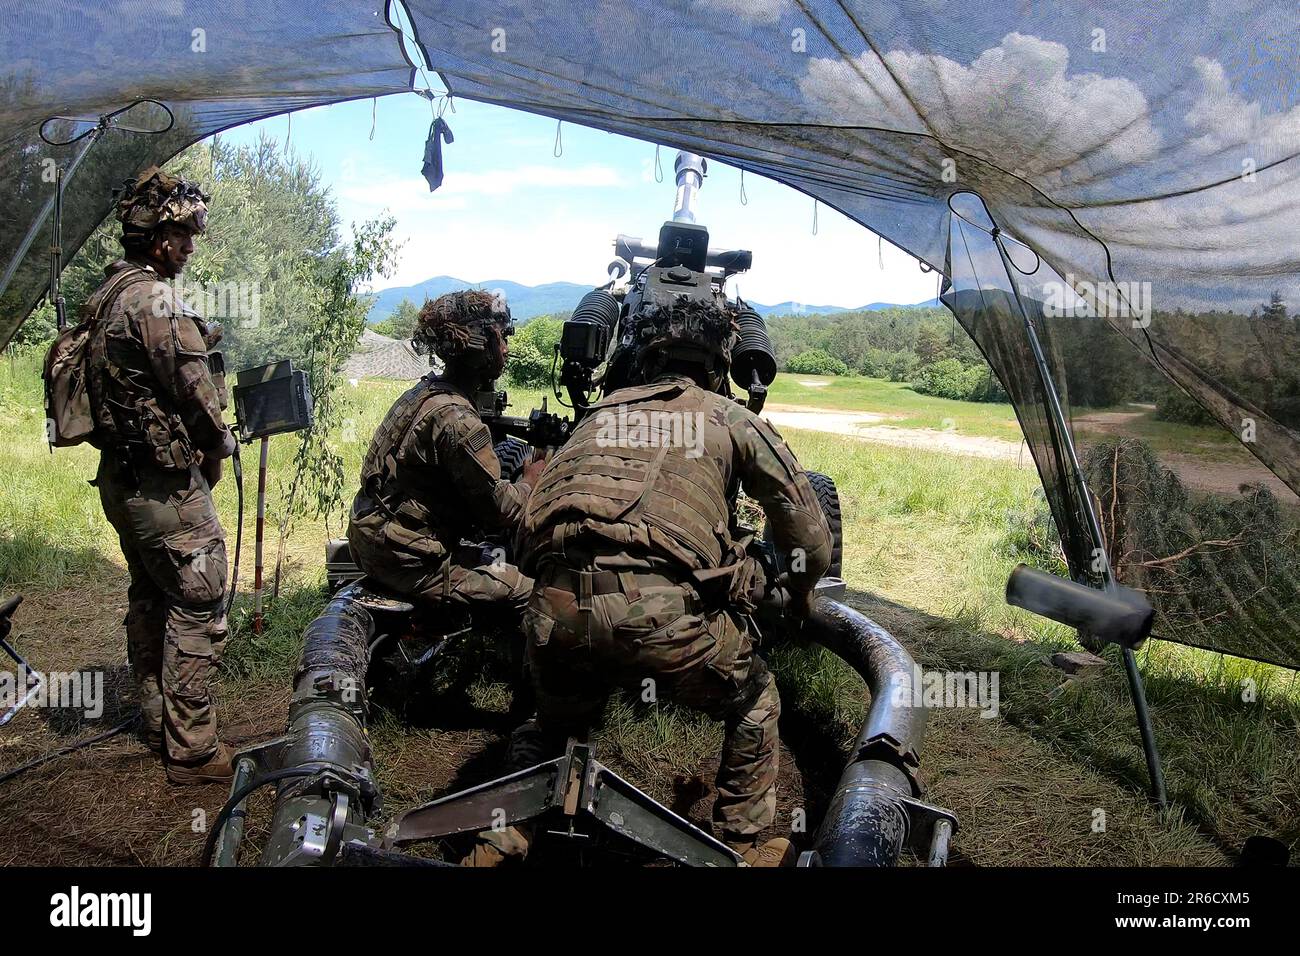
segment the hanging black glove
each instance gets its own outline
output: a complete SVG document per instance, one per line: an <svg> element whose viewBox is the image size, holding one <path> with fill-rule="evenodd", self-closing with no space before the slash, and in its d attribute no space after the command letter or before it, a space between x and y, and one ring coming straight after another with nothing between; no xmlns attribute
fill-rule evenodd
<svg viewBox="0 0 1300 956"><path fill-rule="evenodd" d="M425 147L422 174L429 184L431 192L436 190L442 184L444 172L443 168L442 145L443 140L450 144L454 142L454 137L449 127L442 118L438 116L431 125Z"/></svg>

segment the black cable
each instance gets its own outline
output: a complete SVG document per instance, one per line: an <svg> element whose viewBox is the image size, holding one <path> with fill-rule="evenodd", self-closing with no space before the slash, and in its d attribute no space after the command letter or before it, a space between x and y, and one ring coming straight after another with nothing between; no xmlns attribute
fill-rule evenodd
<svg viewBox="0 0 1300 956"><path fill-rule="evenodd" d="M96 121L75 117L53 116L46 118L38 129L38 134L43 141L49 145L58 147L70 145L98 131L112 127L132 132L138 132L153 135L158 135L169 131L175 126L175 115L171 108L161 101L146 97L135 100L126 106L103 115ZM159 107L168 115L168 125L161 130L143 129L126 126L117 126L113 121L118 116L144 103L149 103ZM89 129L66 141L57 141L49 139L45 133L45 126L56 120L63 120L74 123L86 123L91 124Z"/></svg>
<svg viewBox="0 0 1300 956"><path fill-rule="evenodd" d="M135 714L106 732L76 744L66 747L43 756L0 775L0 785L28 771L60 757L71 753L91 745L105 741L123 732L137 722L140 718L140 714Z"/></svg>
<svg viewBox="0 0 1300 956"><path fill-rule="evenodd" d="M233 455L233 460L232 464L237 490L238 511L235 553L230 585L230 591L226 601L224 615L229 616L236 595L242 545L242 536L245 502L242 466L240 455L240 439L237 437Z"/></svg>
<svg viewBox="0 0 1300 956"><path fill-rule="evenodd" d="M234 793L223 806L205 842L200 864L204 868L210 867L213 854L219 837L235 808L257 790L267 785L287 779L317 775L323 771L319 768L314 769L300 767L281 770L246 785Z"/></svg>

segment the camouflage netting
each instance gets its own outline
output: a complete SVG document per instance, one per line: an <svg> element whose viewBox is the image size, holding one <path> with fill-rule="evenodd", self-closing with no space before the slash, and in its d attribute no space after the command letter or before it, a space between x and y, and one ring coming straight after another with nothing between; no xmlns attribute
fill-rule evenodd
<svg viewBox="0 0 1300 956"><path fill-rule="evenodd" d="M789 184L841 210L948 275L945 299L988 357L1016 405L1075 574L1085 577L1093 549L1068 482L1024 332L1022 308L1037 321L1090 470L1120 441L1123 483L1094 489L1130 527L1109 526L1134 556L1114 562L1121 574L1177 595L1194 586L1199 604L1171 598L1156 631L1162 636L1300 667L1291 561L1261 567L1258 551L1213 541L1245 540L1257 522L1273 522L1279 547L1293 548L1300 479L1300 327L1290 310L1300 307L1300 107L1297 103L1300 23L1293 0L1189 0L1181 4L1102 0L999 4L978 0L670 0L651 5L409 0L407 6L430 65L453 93L700 152ZM408 71L378 3L308 1L282 8L191 0L183 4L53 2L6 21L0 36L7 71L0 128L0 261L7 262L50 191L38 160L71 155L42 145L35 130L51 114L94 115L148 94L175 108L178 126L165 137L110 133L72 183L64 242L69 256L107 209L107 186L217 129L287 109L407 88ZM42 293L40 241L0 303L1 343ZM1005 269L988 222L949 203L961 191L980 195L1000 230L1022 242ZM208 54L190 53L194 29L206 29Z"/></svg>
<svg viewBox="0 0 1300 956"><path fill-rule="evenodd" d="M390 338L379 334L368 328L364 331L352 354L344 364L343 375L346 379L377 378L405 381L414 381L421 378L430 371L431 365L429 358L418 353L409 341Z"/></svg>

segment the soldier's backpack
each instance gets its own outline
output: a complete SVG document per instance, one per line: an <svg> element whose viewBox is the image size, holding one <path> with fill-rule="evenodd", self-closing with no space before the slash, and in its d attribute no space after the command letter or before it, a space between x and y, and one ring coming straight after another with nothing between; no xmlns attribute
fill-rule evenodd
<svg viewBox="0 0 1300 956"><path fill-rule="evenodd" d="M52 447L70 447L89 441L94 434L96 423L92 409L88 383L90 346L95 327L104 311L123 287L133 280L149 279L149 275L137 269L124 269L116 275L100 297L97 307L79 323L59 333L47 353L43 371L47 440Z"/></svg>

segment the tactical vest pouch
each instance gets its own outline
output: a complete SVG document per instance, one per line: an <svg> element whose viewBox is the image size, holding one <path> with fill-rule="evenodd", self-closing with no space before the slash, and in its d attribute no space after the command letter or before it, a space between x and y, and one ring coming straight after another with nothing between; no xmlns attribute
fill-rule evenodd
<svg viewBox="0 0 1300 956"><path fill-rule="evenodd" d="M124 270L115 277L100 299L96 310L83 321L59 333L46 355L43 372L47 440L52 447L71 447L91 440L96 430L96 421L92 409L88 383L90 346L95 328L108 305L122 288L133 280L146 280L150 277L140 271Z"/></svg>
<svg viewBox="0 0 1300 956"><path fill-rule="evenodd" d="M416 556L425 561L436 564L446 557L447 553L446 549L436 537L406 528L395 520L390 520L384 524L385 539L390 546L399 551Z"/></svg>

